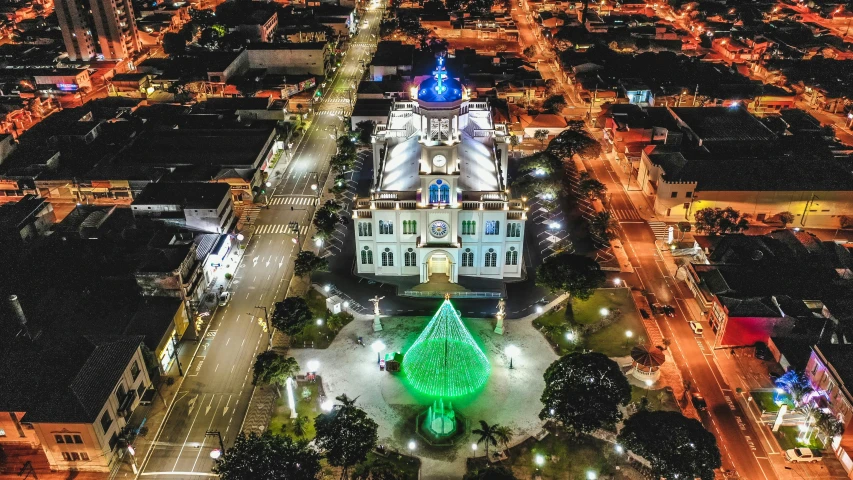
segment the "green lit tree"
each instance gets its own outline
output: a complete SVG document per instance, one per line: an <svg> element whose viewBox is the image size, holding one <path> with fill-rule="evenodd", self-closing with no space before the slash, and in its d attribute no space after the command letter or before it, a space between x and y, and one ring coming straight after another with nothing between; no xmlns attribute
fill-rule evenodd
<svg viewBox="0 0 853 480"><path fill-rule="evenodd" d="M253 367L253 377L252 381L253 385L266 384L284 385L287 378L295 376L299 370L299 366L296 360L291 357L285 357L271 350L267 350L258 354Z"/></svg>
<svg viewBox="0 0 853 480"><path fill-rule="evenodd" d="M822 411L817 411L814 415L815 427L825 436L831 439L843 433L845 428L843 423L830 413Z"/></svg>
<svg viewBox="0 0 853 480"><path fill-rule="evenodd" d="M288 335L295 335L302 331L312 318L311 311L305 299L298 297L288 297L281 302L277 302L274 309L271 320L272 324L279 330Z"/></svg>
<svg viewBox="0 0 853 480"><path fill-rule="evenodd" d="M539 266L536 272L536 284L548 288L554 293L560 293L567 292L579 300L587 300L595 290L603 285L605 281L605 275L601 270L599 264L590 258L565 252L561 252L550 256Z"/></svg>
<svg viewBox="0 0 853 480"><path fill-rule="evenodd" d="M328 267L328 260L320 257L310 251L303 251L298 253L294 263L294 274L300 277L311 274L316 271L325 271Z"/></svg>
<svg viewBox="0 0 853 480"><path fill-rule="evenodd" d="M618 441L626 448L649 461L655 477L673 479L677 478L711 480L715 478L715 470L721 466L721 455L714 435L707 431L699 421L683 416L680 412L662 411L640 411L624 422L623 428L619 434Z"/></svg>
<svg viewBox="0 0 853 480"><path fill-rule="evenodd" d="M320 455L304 441L295 441L286 436L274 434L267 431L260 435L254 432L250 434L239 433L233 446L226 451L214 464L212 470L223 480L262 480L277 479L300 480L316 480L321 471Z"/></svg>
<svg viewBox="0 0 853 480"><path fill-rule="evenodd" d="M331 412L319 415L315 420L316 444L325 454L326 459L330 465L342 467L342 479L347 480L349 469L365 459L368 453L376 446L378 425L364 411L352 404L354 401L344 396L336 398L343 403L336 406Z"/></svg>
<svg viewBox="0 0 853 480"><path fill-rule="evenodd" d="M548 151L559 158L570 158L577 154L585 159L590 159L598 157L602 152L602 148L599 142L593 138L584 130L578 130L569 128L559 133L549 144L547 148Z"/></svg>
<svg viewBox="0 0 853 480"><path fill-rule="evenodd" d="M366 145L371 143L371 137L373 132L375 128L376 122L369 120L364 120L356 124L356 129L358 133L358 138L359 142Z"/></svg>
<svg viewBox="0 0 853 480"><path fill-rule="evenodd" d="M534 131L534 136L533 134L534 139L538 140L539 141L541 146L544 147L544 143L546 139L547 139L549 135L548 130L544 129L538 129Z"/></svg>
<svg viewBox="0 0 853 480"><path fill-rule="evenodd" d="M341 217L330 208L328 208L324 205L317 210L313 220L313 224L322 238L328 238L334 230L335 226L341 223Z"/></svg>
<svg viewBox="0 0 853 480"><path fill-rule="evenodd" d="M617 363L600 353L571 353L562 357L549 366L544 375L546 387L540 399L544 406L539 415L540 419L553 419L559 421L576 434L587 433L599 428L614 426L623 417L618 407L627 405L631 397L631 387Z"/></svg>
<svg viewBox="0 0 853 480"><path fill-rule="evenodd" d="M566 107L567 103L563 95L558 94L554 94L549 97L544 101L542 107L550 113L555 114L559 113Z"/></svg>

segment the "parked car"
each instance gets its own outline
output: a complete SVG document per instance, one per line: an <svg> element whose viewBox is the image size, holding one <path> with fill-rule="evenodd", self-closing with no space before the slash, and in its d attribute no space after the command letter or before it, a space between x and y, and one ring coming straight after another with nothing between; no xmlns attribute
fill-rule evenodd
<svg viewBox="0 0 853 480"><path fill-rule="evenodd" d="M690 321L689 323L690 327L696 335L702 335L703 331L703 327L702 326L699 322L695 321Z"/></svg>
<svg viewBox="0 0 853 480"><path fill-rule="evenodd" d="M707 410L707 405L706 401L702 395L697 392L691 393L691 400L694 407L697 411L703 411Z"/></svg>
<svg viewBox="0 0 853 480"><path fill-rule="evenodd" d="M822 460L822 453L816 450L805 448L798 448L786 450L785 455L787 460L793 463L816 463Z"/></svg>
<svg viewBox="0 0 853 480"><path fill-rule="evenodd" d="M640 309L640 313L643 319L649 319L650 317L649 313L644 309Z"/></svg>
<svg viewBox="0 0 853 480"><path fill-rule="evenodd" d="M223 292L219 297L219 306L227 306L230 301L232 297L232 292Z"/></svg>

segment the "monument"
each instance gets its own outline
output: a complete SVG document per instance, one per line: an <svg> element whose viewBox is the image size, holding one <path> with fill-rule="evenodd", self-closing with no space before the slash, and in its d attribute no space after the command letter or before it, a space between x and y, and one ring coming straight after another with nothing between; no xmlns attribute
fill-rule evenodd
<svg viewBox="0 0 853 480"><path fill-rule="evenodd" d="M485 383L490 373L491 368L487 358L462 321L447 294L442 305L405 355L402 366L409 382L417 391L435 398L450 398L463 396L479 390Z"/></svg>
<svg viewBox="0 0 853 480"><path fill-rule="evenodd" d="M497 324L494 332L501 335L503 334L503 322L506 316L505 308L506 306L505 300L502 297L497 305L498 311L496 315L497 320Z"/></svg>
<svg viewBox="0 0 853 480"><path fill-rule="evenodd" d="M374 311L373 328L375 332L382 331L382 325L380 319L380 311L379 304L380 300L386 298L375 296L369 300L374 304Z"/></svg>

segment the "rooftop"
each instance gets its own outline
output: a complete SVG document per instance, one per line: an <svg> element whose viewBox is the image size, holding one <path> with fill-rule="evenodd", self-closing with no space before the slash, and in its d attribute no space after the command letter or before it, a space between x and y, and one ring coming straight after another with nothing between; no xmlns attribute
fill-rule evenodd
<svg viewBox="0 0 853 480"><path fill-rule="evenodd" d="M212 165L239 168L256 168L260 166L261 159L271 144L271 140L275 133L275 128L271 126L260 128L232 129L184 129L147 132L140 136L135 143L120 160L123 164L172 166L193 165Z"/></svg>
<svg viewBox="0 0 853 480"><path fill-rule="evenodd" d="M215 209L220 206L225 198L230 196L230 186L225 183L153 183L147 185L135 199L132 205L177 205L187 209Z"/></svg>
<svg viewBox="0 0 853 480"><path fill-rule="evenodd" d="M764 125L746 110L738 107L679 107L671 109L675 116L697 135L703 144L715 142L768 142L776 139L775 135Z"/></svg>

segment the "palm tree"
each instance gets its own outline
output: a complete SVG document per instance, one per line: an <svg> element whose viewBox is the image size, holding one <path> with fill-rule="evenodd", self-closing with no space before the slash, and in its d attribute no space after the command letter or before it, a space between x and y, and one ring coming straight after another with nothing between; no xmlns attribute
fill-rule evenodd
<svg viewBox="0 0 853 480"><path fill-rule="evenodd" d="M538 140L539 141L541 146L544 147L544 142L548 137L548 130L544 129L537 129L534 133L534 139Z"/></svg>
<svg viewBox="0 0 853 480"><path fill-rule="evenodd" d="M831 439L836 436L841 435L844 431L844 424L831 414L823 411L818 411L815 415L815 426L823 435Z"/></svg>
<svg viewBox="0 0 853 480"><path fill-rule="evenodd" d="M589 222L589 227L592 234L604 240L608 241L617 237L618 235L619 226L618 222L609 211L603 211L596 214Z"/></svg>
<svg viewBox="0 0 853 480"><path fill-rule="evenodd" d="M514 148L518 146L520 144L520 140L518 136L516 135L511 135L509 139L509 142L511 147L511 151L514 151Z"/></svg>
<svg viewBox="0 0 853 480"><path fill-rule="evenodd" d="M795 408L800 408L803 401L807 395L814 391L808 378L803 371L790 370L775 381L776 385L784 390L790 396Z"/></svg>
<svg viewBox="0 0 853 480"><path fill-rule="evenodd" d="M513 436L513 432L511 428L506 426L499 425L495 425L494 431L497 439L504 449L508 449L508 444Z"/></svg>
<svg viewBox="0 0 853 480"><path fill-rule="evenodd" d="M486 451L486 458L489 459L489 445L497 447L498 443L498 436L495 430L501 426L497 424L490 425L483 420L479 420L480 428L472 430L472 433L479 436L476 444L484 443Z"/></svg>
<svg viewBox="0 0 853 480"><path fill-rule="evenodd" d="M336 401L337 400L345 407L349 407L354 406L355 403L358 397L351 399L345 394L341 394L341 395L336 397Z"/></svg>
<svg viewBox="0 0 853 480"><path fill-rule="evenodd" d="M293 429L294 434L298 437L304 437L306 432L306 428L309 423L309 419L307 416L298 417L293 419L292 423Z"/></svg>

